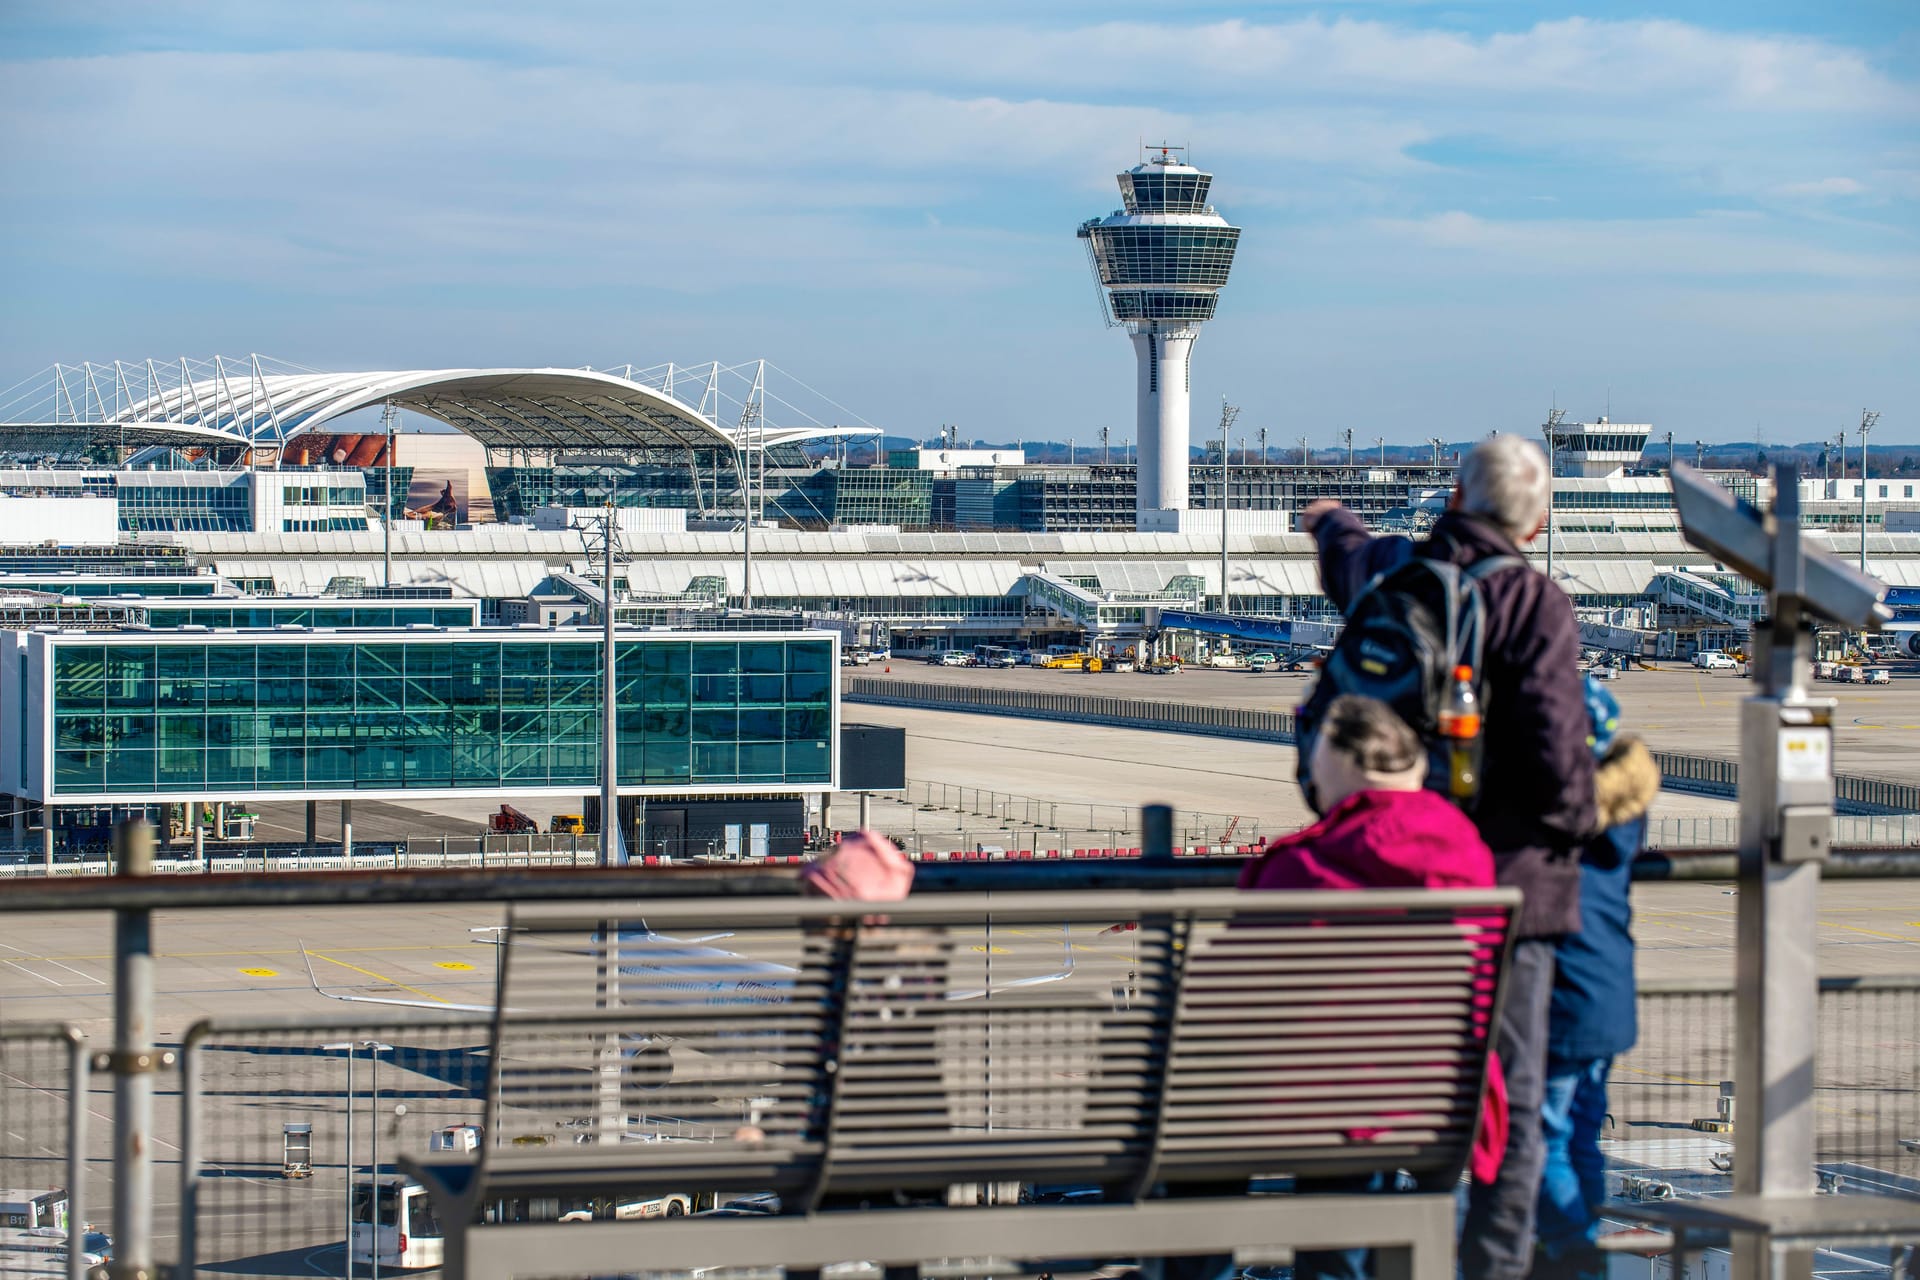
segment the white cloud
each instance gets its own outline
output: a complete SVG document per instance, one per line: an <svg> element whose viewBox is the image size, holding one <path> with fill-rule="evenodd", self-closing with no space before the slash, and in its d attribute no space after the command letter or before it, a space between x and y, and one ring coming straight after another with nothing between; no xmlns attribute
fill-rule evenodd
<svg viewBox="0 0 1920 1280"><path fill-rule="evenodd" d="M688 350L690 334L763 333L827 360L844 352L889 351L913 371L890 381L849 354L869 417L900 417L935 396L1070 420L1113 411L1122 426L1130 393L1085 389L1126 359L1087 318L1085 269L1071 227L1113 206L1137 139L1189 142L1219 177L1215 197L1247 229L1240 265L1195 377L1229 373L1235 322L1265 326L1249 350L1267 351L1273 330L1312 327L1339 307L1418 342L1420 329L1387 321L1416 306L1433 326L1478 307L1500 311L1503 327L1585 360L1591 348L1554 336L1566 306L1625 281L1648 297L1720 298L1730 329L1739 316L1787 317L1811 334L1805 360L1859 360L1823 338L1916 279L1920 95L1870 50L1666 20L1538 22L1485 36L1417 10L1404 20L1083 21L1094 7L942 9L749 6L723 20L694 9L588 11L560 4L534 18L512 0L396 6L352 0L268 22L239 0L182 1L157 36L141 5L102 0L101 28L132 52L0 62L0 146L15 174L59 175L0 210L16 318L0 328L0 367L97 352L100 333L154 333L153 350L203 346L176 301L195 298L235 329L326 330L315 317L368 309L351 342ZM1017 395L980 389L977 368L1045 349L1045 372ZM1620 304L1651 350L1703 327L1656 305ZM1463 382L1485 387L1507 376L1470 345L1440 342ZM1413 357L1363 342L1359 362Z"/></svg>

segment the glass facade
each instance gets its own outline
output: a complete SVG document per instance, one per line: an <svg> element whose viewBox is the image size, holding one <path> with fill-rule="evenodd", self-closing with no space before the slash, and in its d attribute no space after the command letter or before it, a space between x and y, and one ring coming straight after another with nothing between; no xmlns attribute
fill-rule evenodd
<svg viewBox="0 0 1920 1280"><path fill-rule="evenodd" d="M1219 295L1211 291L1193 292L1115 290L1110 295L1114 316L1117 321L1206 321L1214 318Z"/></svg>
<svg viewBox="0 0 1920 1280"><path fill-rule="evenodd" d="M543 506L602 507L610 500L618 507L672 507L692 510L715 506L739 509L739 478L732 453L706 448L691 451L662 451L658 462L618 462L547 465L493 466L486 468L487 482L500 518L526 517ZM780 456L768 459L775 465L783 465Z"/></svg>
<svg viewBox="0 0 1920 1280"><path fill-rule="evenodd" d="M149 606L147 610L147 624L154 629L174 629L191 625L228 628L270 628L286 624L321 628L372 627L402 627L412 625L467 627L478 625L478 613L473 605L395 604L384 600L361 603L334 601L318 604L308 601L285 602L252 601Z"/></svg>
<svg viewBox="0 0 1920 1280"><path fill-rule="evenodd" d="M247 478L242 474L235 482L221 485L167 484L122 484L118 486L119 527L123 531L188 531L249 532L253 523Z"/></svg>
<svg viewBox="0 0 1920 1280"><path fill-rule="evenodd" d="M85 598L125 595L182 597L213 596L222 580L210 577L181 581L163 581L107 577L60 579L34 579L8 577L0 580L0 587Z"/></svg>
<svg viewBox="0 0 1920 1280"><path fill-rule="evenodd" d="M377 641L346 637L308 642L62 643L50 645L53 665L52 794L58 796L435 789L592 788L598 784L600 719L600 643L584 638L486 640L454 637ZM832 640L813 636L765 639L652 638L619 643L618 661L619 782L624 786L756 790L830 783L833 723Z"/></svg>
<svg viewBox="0 0 1920 1280"><path fill-rule="evenodd" d="M1211 174L1196 172L1170 172L1150 168L1143 171L1131 171L1118 176L1125 209L1129 213L1204 213L1211 180Z"/></svg>
<svg viewBox="0 0 1920 1280"><path fill-rule="evenodd" d="M1102 283L1110 286L1143 285L1220 287L1226 285L1241 231L1233 227L1185 227L1123 225L1093 228L1091 240Z"/></svg>

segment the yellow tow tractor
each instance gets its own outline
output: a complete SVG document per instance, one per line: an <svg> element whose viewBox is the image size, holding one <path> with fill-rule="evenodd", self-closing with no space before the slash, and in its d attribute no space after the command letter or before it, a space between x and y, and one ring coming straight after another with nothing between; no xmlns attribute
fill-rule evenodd
<svg viewBox="0 0 1920 1280"><path fill-rule="evenodd" d="M1039 664L1044 669L1083 669L1089 655L1082 653L1052 655Z"/></svg>

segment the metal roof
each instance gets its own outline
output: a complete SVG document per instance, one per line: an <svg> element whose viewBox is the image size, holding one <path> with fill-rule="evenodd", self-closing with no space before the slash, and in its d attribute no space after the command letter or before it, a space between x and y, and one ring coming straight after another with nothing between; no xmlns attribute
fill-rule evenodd
<svg viewBox="0 0 1920 1280"><path fill-rule="evenodd" d="M112 416L112 423L166 423L186 425L255 444L279 444L354 411L387 403L446 422L493 448L552 450L605 450L733 448L733 436L695 409L655 389L616 374L585 369L501 368L340 373L265 373L252 377L194 377L166 387Z"/></svg>

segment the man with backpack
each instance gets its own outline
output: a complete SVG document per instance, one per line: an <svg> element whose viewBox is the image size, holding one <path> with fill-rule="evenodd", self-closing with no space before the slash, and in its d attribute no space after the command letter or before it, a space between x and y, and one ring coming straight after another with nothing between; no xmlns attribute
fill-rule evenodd
<svg viewBox="0 0 1920 1280"><path fill-rule="evenodd" d="M1497 435L1474 447L1462 463L1450 503L1425 540L1371 536L1359 518L1331 499L1312 503L1300 515L1300 528L1317 540L1323 591L1349 622L1302 714L1304 763L1319 712L1341 693L1368 695L1392 705L1430 747L1430 781L1468 811L1494 856L1498 881L1524 892L1498 1037L1508 1090L1508 1141L1498 1178L1473 1184L1460 1245L1465 1280L1523 1280L1532 1266L1536 1203L1545 1154L1541 1125L1555 938L1579 930L1579 847L1595 830L1594 770L1579 660L1579 633L1569 600L1559 587L1527 565L1519 549L1546 528L1551 479L1543 450L1519 436Z"/></svg>

